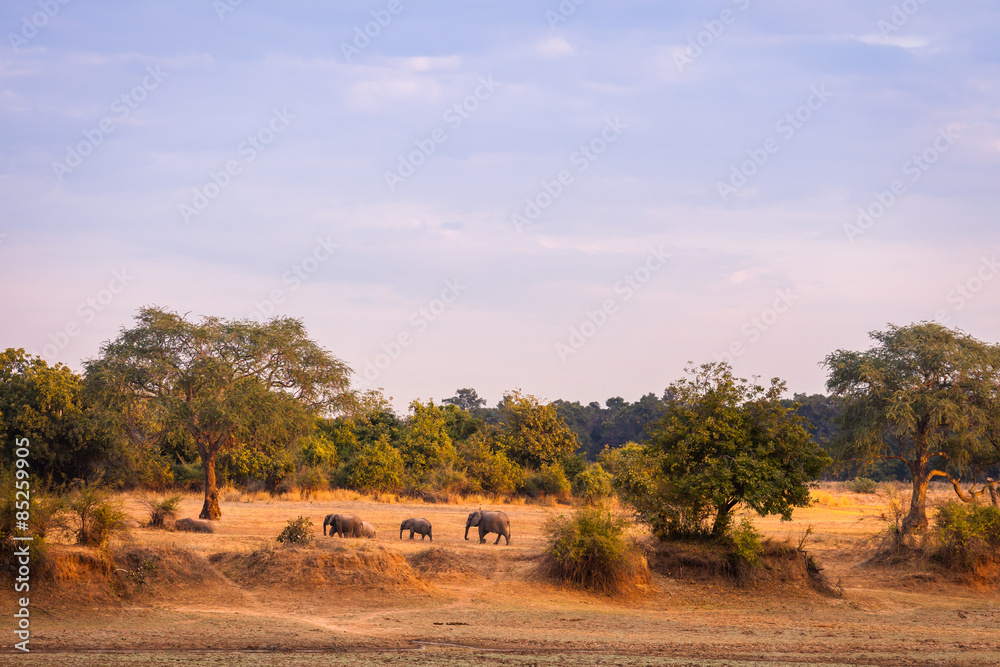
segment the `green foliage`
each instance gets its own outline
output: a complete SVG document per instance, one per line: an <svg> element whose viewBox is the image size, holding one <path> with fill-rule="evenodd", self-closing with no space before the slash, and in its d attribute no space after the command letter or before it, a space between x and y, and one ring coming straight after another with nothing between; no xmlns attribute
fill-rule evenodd
<svg viewBox="0 0 1000 667"><path fill-rule="evenodd" d="M845 487L851 492L861 494L875 494L878 490L878 482L866 477L858 477L845 483Z"/></svg>
<svg viewBox="0 0 1000 667"><path fill-rule="evenodd" d="M253 482L261 482L265 488L272 492L276 492L279 482L295 472L295 466L290 453L279 443L271 441L256 445L242 444L232 450L220 453L216 466L217 475L225 482L247 485Z"/></svg>
<svg viewBox="0 0 1000 667"><path fill-rule="evenodd" d="M876 345L864 352L839 350L827 356L824 364L831 371L826 387L842 401L841 430L835 449L840 460L855 459L866 465L892 456L903 460L915 482L909 512L900 528L904 534L920 532L927 526L926 489L931 477L944 473L955 479L1000 463L1000 346L985 344L968 335L931 321L902 327L890 325L886 331L869 333Z"/></svg>
<svg viewBox="0 0 1000 667"><path fill-rule="evenodd" d="M764 552L763 534L757 530L750 519L744 515L738 525L731 527L728 537L732 547L731 556L736 560L738 569L751 568L760 569L763 565L762 557Z"/></svg>
<svg viewBox="0 0 1000 667"><path fill-rule="evenodd" d="M522 396L519 390L505 393L499 408L502 423L496 433L497 441L510 459L519 464L532 469L548 464L558 463L563 457L576 451L578 444L576 436L558 415L553 405L541 405L533 395Z"/></svg>
<svg viewBox="0 0 1000 667"><path fill-rule="evenodd" d="M706 522L711 517L712 507L706 503L674 502L668 480L662 473L662 455L642 445L635 443L627 443L618 449L606 448L599 457L601 464L612 475L612 487L622 501L632 509L638 519L649 526L654 535L661 539L669 539L700 536L709 532Z"/></svg>
<svg viewBox="0 0 1000 667"><path fill-rule="evenodd" d="M611 595L624 593L649 579L647 562L633 540L626 533L628 522L605 509L588 508L579 511L572 517L560 516L549 521L546 526L547 542L542 563L543 572L562 581L567 581L587 589Z"/></svg>
<svg viewBox="0 0 1000 667"><path fill-rule="evenodd" d="M648 427L652 426L661 416L662 402L655 394L651 393L643 396L634 403L630 403L619 397L609 398L603 407L597 402L592 402L587 405L559 400L553 402L559 416L578 437L580 448L592 461L606 445L615 449L631 441L642 441L648 438Z"/></svg>
<svg viewBox="0 0 1000 667"><path fill-rule="evenodd" d="M75 524L76 543L84 546L105 547L112 536L127 532L126 515L120 501L113 500L108 490L95 483L87 485L80 485L67 499L66 506Z"/></svg>
<svg viewBox="0 0 1000 667"><path fill-rule="evenodd" d="M351 488L367 491L384 491L397 490L402 486L403 462L401 455L390 443L388 435L383 435L375 442L367 445L347 464L347 483Z"/></svg>
<svg viewBox="0 0 1000 667"><path fill-rule="evenodd" d="M458 409L464 412L473 412L482 408L486 403L485 399L480 398L475 390L470 388L457 389L455 397L443 399L442 404L449 405L453 405Z"/></svg>
<svg viewBox="0 0 1000 667"><path fill-rule="evenodd" d="M550 497L562 502L568 501L571 490L571 485L561 465L557 463L542 466L539 470L530 473L524 478L523 486L525 493L532 498L541 498Z"/></svg>
<svg viewBox="0 0 1000 667"><path fill-rule="evenodd" d="M12 444L15 438L28 438L30 442L32 472L37 484L46 479L58 484L95 475L109 457L109 443L101 434L88 414L81 378L63 364L49 366L44 359L27 354L23 349L10 348L0 353L0 441ZM9 466L13 460L13 449L5 446L0 451L0 464Z"/></svg>
<svg viewBox="0 0 1000 667"><path fill-rule="evenodd" d="M314 539L313 522L309 519L300 515L297 519L288 520L287 525L277 537L277 541L286 544L310 544Z"/></svg>
<svg viewBox="0 0 1000 667"><path fill-rule="evenodd" d="M935 536L940 545L932 553L933 557L950 569L975 575L991 569L996 577L996 566L1000 564L1000 511L997 507L975 504L967 504L955 501L950 501L939 508L935 520Z"/></svg>
<svg viewBox="0 0 1000 667"><path fill-rule="evenodd" d="M177 495L165 499L145 498L141 499L142 504L148 509L150 518L149 527L158 528L163 528L166 520L172 520L176 519L182 497Z"/></svg>
<svg viewBox="0 0 1000 667"><path fill-rule="evenodd" d="M501 494L511 494L521 487L523 480L523 470L496 447L492 428L479 431L460 447L460 456L468 482L468 491Z"/></svg>
<svg viewBox="0 0 1000 667"><path fill-rule="evenodd" d="M456 450L448 433L446 411L432 402L425 405L419 401L414 401L409 405L412 415L407 421L401 441L400 450L406 470L417 486L422 486L430 469L455 462L457 458Z"/></svg>
<svg viewBox="0 0 1000 667"><path fill-rule="evenodd" d="M593 505L603 501L612 495L612 478L598 462L590 465L578 474L572 482L572 493L587 503Z"/></svg>
<svg viewBox="0 0 1000 667"><path fill-rule="evenodd" d="M689 371L696 379L682 379L669 386L664 418L657 424L648 446L648 464L656 467L652 483L644 490L655 494L653 501L664 506L669 532L696 528L705 517L713 520L712 534L719 538L727 532L732 510L741 502L761 515L778 514L785 520L790 519L793 508L809 505L809 485L830 461L811 439L793 408L782 405L780 399L786 383L775 378L768 389L734 377L726 363L710 363ZM648 511L648 501L640 501L640 515ZM661 518L655 516L651 524L655 529Z"/></svg>
<svg viewBox="0 0 1000 667"><path fill-rule="evenodd" d="M48 556L48 548L45 536L53 526L58 525L58 514L62 509L62 501L54 496L40 495L37 490L30 489L26 510L23 496L17 496L16 477L12 470L0 467L0 571L13 575L17 573L20 565L14 549L27 545L31 562L32 575L40 578L50 576L52 564ZM28 511L28 531L17 530L18 513ZM15 541L13 537L29 535L35 539L29 541Z"/></svg>
<svg viewBox="0 0 1000 667"><path fill-rule="evenodd" d="M339 460L337 444L326 433L317 428L317 433L303 441L297 456L300 463L306 466L331 470L336 468Z"/></svg>
<svg viewBox="0 0 1000 667"><path fill-rule="evenodd" d="M175 486L187 490L203 490L205 477L203 467L200 461L195 461L191 463L180 462L169 465Z"/></svg>

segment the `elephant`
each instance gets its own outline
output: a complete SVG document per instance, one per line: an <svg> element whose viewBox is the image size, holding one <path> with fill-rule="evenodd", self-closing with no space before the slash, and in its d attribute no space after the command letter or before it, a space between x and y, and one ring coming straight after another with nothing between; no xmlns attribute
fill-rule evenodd
<svg viewBox="0 0 1000 667"><path fill-rule="evenodd" d="M333 536L336 532L341 537L357 537L361 535L362 531L362 521L356 515L350 514L330 514L325 517L323 525L324 535L327 535L327 526L330 526L329 536Z"/></svg>
<svg viewBox="0 0 1000 667"><path fill-rule="evenodd" d="M376 539L376 531L374 525L366 521L363 521L361 527L361 531L358 536L372 539Z"/></svg>
<svg viewBox="0 0 1000 667"><path fill-rule="evenodd" d="M482 509L469 514L466 525L465 534L465 539L468 540L468 533L470 527L478 526L479 532L480 544L485 543L485 535L489 533L497 533L498 536L494 544L498 544L501 536L505 538L505 545L509 545L510 533L510 520L504 512L496 511L483 512Z"/></svg>
<svg viewBox="0 0 1000 667"><path fill-rule="evenodd" d="M426 518L409 518L401 523L400 528L400 539L402 539L403 531L410 530L410 540L414 539L414 534L421 534L421 540L424 541L425 537L429 537L431 542L433 542L431 523Z"/></svg>
<svg viewBox="0 0 1000 667"><path fill-rule="evenodd" d="M184 518L175 521L175 529L179 531L185 531L205 533L215 533L215 529L210 521L190 518Z"/></svg>

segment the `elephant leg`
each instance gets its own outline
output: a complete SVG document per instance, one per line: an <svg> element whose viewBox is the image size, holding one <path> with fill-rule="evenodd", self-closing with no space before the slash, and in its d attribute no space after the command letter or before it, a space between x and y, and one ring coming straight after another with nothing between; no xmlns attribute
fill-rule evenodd
<svg viewBox="0 0 1000 667"><path fill-rule="evenodd" d="M500 538L501 540L502 534L503 533L497 532L498 536L495 542L494 541L494 545L498 545Z"/></svg>

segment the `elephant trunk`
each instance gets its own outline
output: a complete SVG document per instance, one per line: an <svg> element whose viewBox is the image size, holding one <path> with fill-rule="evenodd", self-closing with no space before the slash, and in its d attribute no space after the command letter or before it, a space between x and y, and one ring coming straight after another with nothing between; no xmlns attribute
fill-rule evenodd
<svg viewBox="0 0 1000 667"><path fill-rule="evenodd" d="M404 530L404 528L403 527L400 528L399 538L401 541Z"/></svg>
<svg viewBox="0 0 1000 667"><path fill-rule="evenodd" d="M466 527L465 528L465 540L469 540L468 535L469 529L471 524L467 523Z"/></svg>

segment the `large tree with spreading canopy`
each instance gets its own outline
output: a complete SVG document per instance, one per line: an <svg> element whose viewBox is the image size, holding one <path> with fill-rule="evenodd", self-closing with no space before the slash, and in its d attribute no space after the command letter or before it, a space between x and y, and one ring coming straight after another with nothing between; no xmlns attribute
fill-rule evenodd
<svg viewBox="0 0 1000 667"><path fill-rule="evenodd" d="M836 447L839 458L869 463L882 458L902 461L912 474L912 493L909 511L900 527L903 535L923 531L927 526L927 485L935 476L949 479L961 499L968 500L988 489L995 492L995 482L985 479L984 471L998 463L997 435L1000 431L1000 346L986 344L958 330L952 330L932 321L902 327L891 325L886 330L869 333L875 344L865 352L839 350L827 356L825 363L830 372L827 388L842 401L841 428ZM977 478L986 484L975 489Z"/></svg>
<svg viewBox="0 0 1000 667"><path fill-rule="evenodd" d="M301 320L277 317L265 323L207 317L198 322L157 307L145 307L139 310L132 328L124 328L116 339L103 344L99 357L85 362L87 385L101 401L110 420L138 446L155 446L168 437L189 438L199 453L204 471L205 501L200 517L214 520L221 517L215 471L217 454L240 447L277 443L288 444L312 431L317 416L345 410L352 404L348 366L308 338Z"/></svg>

